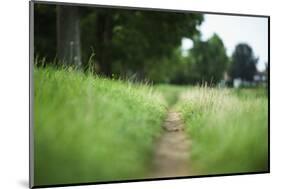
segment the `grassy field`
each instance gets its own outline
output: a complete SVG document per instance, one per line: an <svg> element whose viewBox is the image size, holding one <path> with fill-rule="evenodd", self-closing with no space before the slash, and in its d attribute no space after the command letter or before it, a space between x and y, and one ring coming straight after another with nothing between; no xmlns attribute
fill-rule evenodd
<svg viewBox="0 0 281 189"><path fill-rule="evenodd" d="M253 172L268 171L268 165L267 163L268 159L268 100L264 89L244 89L240 90L228 89L213 89L205 87L195 87L187 91L181 95L179 103L176 105L178 110L182 112L184 120L186 123L188 133L191 137L193 142L191 156L193 169L199 174L211 174L232 173Z"/></svg>
<svg viewBox="0 0 281 189"><path fill-rule="evenodd" d="M151 170L151 161L155 145L155 139L162 134L162 125L169 107L182 113L187 133L191 136L192 144L191 157L192 167L197 174L237 173L267 171L268 127L267 123L268 117L268 100L264 89L243 89L239 90L202 87L159 85L153 87L142 84L134 84L124 81L106 79L75 71L70 68L66 69L56 69L50 68L34 68L34 87L35 95L34 99L35 167L35 185L78 183L146 178Z"/></svg>
<svg viewBox="0 0 281 189"><path fill-rule="evenodd" d="M133 85L129 83L116 80L114 81L97 77L91 76L68 69L57 70L50 68L35 68L34 73L34 86L35 96L34 100L35 166L35 184L38 185L68 183L76 183L141 178L147 175L150 168L150 162L153 150L153 143L155 138L161 134L161 125L165 116L167 103L159 93L153 91L151 87L144 85Z"/></svg>

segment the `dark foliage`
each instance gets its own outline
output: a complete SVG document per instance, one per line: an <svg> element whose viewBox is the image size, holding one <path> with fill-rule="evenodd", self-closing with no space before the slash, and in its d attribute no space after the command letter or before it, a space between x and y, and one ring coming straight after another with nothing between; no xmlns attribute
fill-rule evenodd
<svg viewBox="0 0 281 189"><path fill-rule="evenodd" d="M231 78L239 78L246 81L253 81L253 77L257 71L256 66L258 60L259 59L255 57L252 49L249 45L245 44L238 44L236 47L234 52L232 56L232 62L230 68L229 75L230 73Z"/></svg>

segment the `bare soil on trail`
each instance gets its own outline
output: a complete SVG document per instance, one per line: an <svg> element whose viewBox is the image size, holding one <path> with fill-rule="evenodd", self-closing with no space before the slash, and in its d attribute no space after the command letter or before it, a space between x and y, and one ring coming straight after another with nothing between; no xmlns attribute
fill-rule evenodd
<svg viewBox="0 0 281 189"><path fill-rule="evenodd" d="M191 141L186 132L184 128L184 124L181 118L181 114L175 111L170 110L167 115L166 119L163 126L164 132L161 136L156 143L153 162L153 166L152 177L168 177L189 176L192 174L190 166L189 156L191 148Z"/></svg>

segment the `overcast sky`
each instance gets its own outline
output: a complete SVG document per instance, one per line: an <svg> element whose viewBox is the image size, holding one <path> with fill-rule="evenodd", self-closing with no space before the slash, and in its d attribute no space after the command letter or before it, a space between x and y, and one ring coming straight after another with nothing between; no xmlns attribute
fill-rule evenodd
<svg viewBox="0 0 281 189"><path fill-rule="evenodd" d="M255 17L236 16L218 15L204 14L204 21L199 28L201 32L203 41L211 37L214 33L218 34L223 41L225 46L227 50L227 55L231 56L235 48L238 43L246 43L250 45L253 49L255 56L259 57L258 68L259 70L263 70L265 67L265 62L268 62L268 25L267 18ZM191 41L185 40L183 42L183 48L186 49L190 48L192 45Z"/></svg>

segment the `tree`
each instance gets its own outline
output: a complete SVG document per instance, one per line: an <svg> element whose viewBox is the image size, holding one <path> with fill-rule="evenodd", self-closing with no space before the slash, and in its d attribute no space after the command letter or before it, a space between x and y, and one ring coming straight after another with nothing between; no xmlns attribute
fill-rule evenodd
<svg viewBox="0 0 281 189"><path fill-rule="evenodd" d="M100 8L94 10L84 18L82 20L82 36L83 46L82 48L85 53L88 49L93 48L95 55L95 60L98 65L100 73L109 76L113 73L120 75L126 75L129 73L137 73L142 78L147 76L146 67L150 67L148 64L158 59L162 59L171 55L173 50L180 45L182 37L192 38L193 35L199 32L196 27L198 25L202 22L203 16L199 14L168 13L164 12L149 11L106 9ZM93 35L89 35L90 32L95 34ZM160 61L157 63L161 65ZM83 56L87 59L87 56Z"/></svg>
<svg viewBox="0 0 281 189"><path fill-rule="evenodd" d="M235 50L232 56L231 66L230 67L229 74L232 79L237 78L239 78L246 81L253 81L253 77L257 71L256 66L258 60L259 59L255 57L252 49L248 44L240 43L242 44L238 44L235 48Z"/></svg>
<svg viewBox="0 0 281 189"><path fill-rule="evenodd" d="M189 69L189 75L191 82L206 82L214 84L221 80L226 69L228 64L228 59L225 48L223 42L217 34L214 34L208 41L202 41L199 37L194 43L194 47L190 50L190 54L188 60L190 61L187 69Z"/></svg>
<svg viewBox="0 0 281 189"><path fill-rule="evenodd" d="M58 6L57 7L57 54L59 61L65 64L72 65L79 67L81 66L81 59L80 38L80 27L79 22L78 7L76 6L66 6L60 5Z"/></svg>
<svg viewBox="0 0 281 189"><path fill-rule="evenodd" d="M48 5L35 3L34 8L34 46L35 56L41 59L42 58L46 59L47 63L48 62L54 61L53 60L56 55L56 5Z"/></svg>
<svg viewBox="0 0 281 189"><path fill-rule="evenodd" d="M169 70L169 67L175 67L178 65L173 61L174 51L180 46L182 37L191 38L199 33L198 26L203 20L203 15L194 13L182 13L141 10L130 10L111 8L102 8L66 6L44 5L44 11L39 5L35 5L35 13L38 15L36 19L35 28L39 28L36 33L35 38L35 53L50 54L49 59L50 62L57 57L59 61L68 64L74 64L79 66L83 62L84 70L92 66L88 65L94 63L94 73L101 74L109 77L113 74L119 76L137 75L141 79L145 78L149 79L149 69L153 68L157 69L165 65L165 69ZM163 67L163 74L160 78L164 78L166 71ZM44 33L44 31L49 31L51 27L53 32ZM159 78L156 71L155 78Z"/></svg>
<svg viewBox="0 0 281 189"><path fill-rule="evenodd" d="M182 37L192 38L195 34L199 33L196 26L200 25L203 20L203 16L198 14L170 13L165 12L143 11L136 11L132 12L126 11L119 15L118 20L119 24L114 27L114 31L113 46L115 54L113 59L117 60L127 67L130 72L138 72L141 78L147 76L147 69L151 67L151 63L158 65L152 67L160 67L164 64L160 61L173 56L174 50L180 46ZM171 60L169 67L176 66Z"/></svg>

